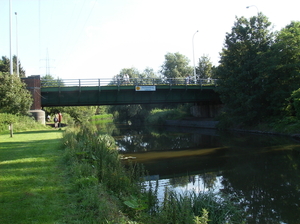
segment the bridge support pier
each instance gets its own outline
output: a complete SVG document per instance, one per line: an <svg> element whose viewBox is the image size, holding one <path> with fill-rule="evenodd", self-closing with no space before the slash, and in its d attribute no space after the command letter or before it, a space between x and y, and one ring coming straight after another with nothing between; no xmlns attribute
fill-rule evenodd
<svg viewBox="0 0 300 224"><path fill-rule="evenodd" d="M45 111L41 110L29 110L29 111L35 119L36 121L45 125Z"/></svg>
<svg viewBox="0 0 300 224"><path fill-rule="evenodd" d="M45 111L41 110L41 85L40 76L38 75L33 75L35 76L30 76L26 78L22 78L22 80L27 86L27 91L28 89L31 93L33 99L33 103L31 107L29 112L32 114L36 121L37 121L45 125Z"/></svg>
<svg viewBox="0 0 300 224"><path fill-rule="evenodd" d="M218 115L219 115L222 108L222 104L219 102L212 102L208 101L210 102L200 102L191 107L190 112L191 110L191 114L195 117L204 118L214 118Z"/></svg>

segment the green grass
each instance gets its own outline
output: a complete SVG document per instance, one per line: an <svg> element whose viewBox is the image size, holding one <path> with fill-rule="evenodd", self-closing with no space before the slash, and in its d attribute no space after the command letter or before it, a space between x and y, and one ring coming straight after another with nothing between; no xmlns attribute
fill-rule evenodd
<svg viewBox="0 0 300 224"><path fill-rule="evenodd" d="M108 123L113 121L113 115L111 114L103 114L99 115L95 115L91 117L90 122L95 125L99 124Z"/></svg>
<svg viewBox="0 0 300 224"><path fill-rule="evenodd" d="M29 223L53 223L62 218L64 208L67 199L65 194L66 186L64 185L62 173L58 161L62 154L61 145L62 131L48 129L50 130L40 130L15 133L13 139L7 134L0 135L0 212L0 223L20 223L24 224Z"/></svg>
<svg viewBox="0 0 300 224"><path fill-rule="evenodd" d="M179 120L189 116L189 113L187 108L190 108L187 106L181 106L175 109L153 109L150 113L150 115L146 118L146 122L149 124L159 125L164 123L165 120Z"/></svg>

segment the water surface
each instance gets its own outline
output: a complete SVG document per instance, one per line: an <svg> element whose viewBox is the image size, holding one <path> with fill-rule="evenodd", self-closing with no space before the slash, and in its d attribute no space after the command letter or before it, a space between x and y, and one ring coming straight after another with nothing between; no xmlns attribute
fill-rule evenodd
<svg viewBox="0 0 300 224"><path fill-rule="evenodd" d="M167 186L178 191L190 190L199 191L219 191L239 197L241 206L248 214L248 223L300 223L299 201L300 195L300 144L289 137L270 135L261 135L241 133L221 133L211 129L164 127L157 128L151 127L144 128L124 125L119 125L112 133L122 154L126 157L132 158L139 163L143 163L149 174L149 179L159 179L160 195L162 197L164 187Z"/></svg>

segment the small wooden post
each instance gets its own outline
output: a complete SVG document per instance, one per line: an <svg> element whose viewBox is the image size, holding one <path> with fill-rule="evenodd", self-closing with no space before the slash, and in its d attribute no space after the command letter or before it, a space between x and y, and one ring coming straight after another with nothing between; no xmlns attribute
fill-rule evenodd
<svg viewBox="0 0 300 224"><path fill-rule="evenodd" d="M11 122L9 126L10 133L10 137L13 137L13 124Z"/></svg>

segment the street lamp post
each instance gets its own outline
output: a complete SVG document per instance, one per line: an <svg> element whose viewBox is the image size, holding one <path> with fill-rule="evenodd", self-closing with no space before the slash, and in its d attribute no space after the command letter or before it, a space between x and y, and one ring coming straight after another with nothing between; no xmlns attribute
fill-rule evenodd
<svg viewBox="0 0 300 224"><path fill-rule="evenodd" d="M11 0L9 2L9 12L10 10L9 15L10 19L9 20L9 25L10 41L10 73L12 76L13 72L13 65L12 50L12 15L11 13L12 9L12 5Z"/></svg>
<svg viewBox="0 0 300 224"><path fill-rule="evenodd" d="M193 47L192 45L193 51L193 58L194 72L194 79L196 85L196 79L197 81L196 76L196 70L195 63L194 48L194 38L195 34L199 31L197 30L194 34L192 39L192 43Z"/></svg>
<svg viewBox="0 0 300 224"><path fill-rule="evenodd" d="M19 76L19 64L18 49L18 23L17 16L17 12L15 12L16 18L16 59L17 73L18 78Z"/></svg>
<svg viewBox="0 0 300 224"><path fill-rule="evenodd" d="M257 14L259 14L259 11L257 6L255 5L251 5L246 7L248 9L251 7L255 7L257 11Z"/></svg>

